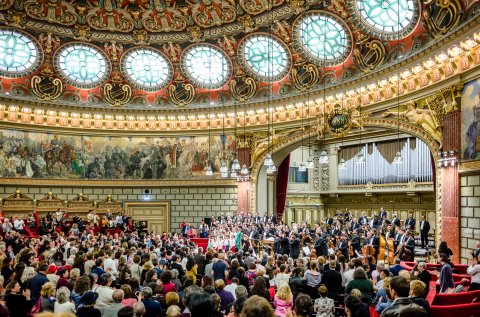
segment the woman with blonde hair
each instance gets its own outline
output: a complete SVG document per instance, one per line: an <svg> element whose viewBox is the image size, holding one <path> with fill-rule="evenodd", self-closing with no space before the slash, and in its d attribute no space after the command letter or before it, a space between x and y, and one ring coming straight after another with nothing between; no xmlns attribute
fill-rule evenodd
<svg viewBox="0 0 480 317"><path fill-rule="evenodd" d="M181 310L180 310L179 306L175 305L169 306L166 312L166 317L175 317L181 314Z"/></svg>
<svg viewBox="0 0 480 317"><path fill-rule="evenodd" d="M36 272L34 268L30 266L25 268L20 279L20 284L22 289L30 289L30 281L36 274Z"/></svg>
<svg viewBox="0 0 480 317"><path fill-rule="evenodd" d="M288 315L291 315L293 304L293 296L290 288L288 284L284 283L282 284L281 284L274 298L275 314L276 316L285 317Z"/></svg>
<svg viewBox="0 0 480 317"><path fill-rule="evenodd" d="M320 298L316 299L314 305L314 310L317 314L317 317L334 317L335 307L334 300L330 298L327 297L328 291L327 287L325 285L321 285L318 289L319 295L320 293Z"/></svg>
<svg viewBox="0 0 480 317"><path fill-rule="evenodd" d="M55 287L52 282L47 282L42 286L40 294L41 296L41 310L42 312L47 311L53 312L54 310L54 304L56 300L54 296L55 291Z"/></svg>

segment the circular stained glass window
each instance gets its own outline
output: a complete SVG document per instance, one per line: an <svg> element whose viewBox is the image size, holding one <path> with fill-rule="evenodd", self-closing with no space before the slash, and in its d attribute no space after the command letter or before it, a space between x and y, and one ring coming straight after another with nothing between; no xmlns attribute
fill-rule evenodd
<svg viewBox="0 0 480 317"><path fill-rule="evenodd" d="M201 44L197 45L193 45L186 49L182 56L182 68L187 78L200 87L207 89L214 89L222 87L226 83L230 76L231 70L231 65L229 60L223 52L214 46L205 44Z"/></svg>
<svg viewBox="0 0 480 317"><path fill-rule="evenodd" d="M123 72L132 85L140 89L147 91L152 91L159 90L166 86L170 81L172 77L172 67L165 57L160 53L155 50L148 48L139 48L128 51L122 58L122 64Z"/></svg>
<svg viewBox="0 0 480 317"><path fill-rule="evenodd" d="M277 39L270 35L266 34L256 34L247 37L241 42L240 47L241 60L245 65L250 74L260 80L267 82L273 82L281 79L288 73L290 66L290 56L285 45Z"/></svg>
<svg viewBox="0 0 480 317"><path fill-rule="evenodd" d="M311 12L299 18L296 22L294 28L296 43L304 55L311 61L321 65L333 65L338 64L344 61L350 53L351 47L351 35L342 21L334 16L324 12Z"/></svg>
<svg viewBox="0 0 480 317"><path fill-rule="evenodd" d="M109 74L109 65L106 57L102 51L92 45L84 43L74 43L61 47L55 56L55 65L59 73L69 84L78 88L92 88L104 82Z"/></svg>
<svg viewBox="0 0 480 317"><path fill-rule="evenodd" d="M0 76L11 78L16 78L28 75L38 69L42 61L42 53L37 43L33 39L33 38L22 32L9 29L0 29Z"/></svg>
<svg viewBox="0 0 480 317"><path fill-rule="evenodd" d="M354 6L355 11L358 13L364 29L374 34L383 39L397 39L405 36L412 31L418 19L418 4L416 0L351 0L350 6Z"/></svg>

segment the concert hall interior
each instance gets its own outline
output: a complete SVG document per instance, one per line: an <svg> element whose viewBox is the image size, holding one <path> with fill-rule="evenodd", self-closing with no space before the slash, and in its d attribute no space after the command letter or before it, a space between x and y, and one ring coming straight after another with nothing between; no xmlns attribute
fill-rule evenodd
<svg viewBox="0 0 480 317"><path fill-rule="evenodd" d="M455 284L445 288L472 292L480 288L480 2L477 0L0 0L0 260L15 256L17 265L21 248L50 240L67 262L67 248L84 246L85 260L108 243L117 252L125 241L128 251L148 256L148 248L157 247L160 262L162 251L191 245L181 259L201 253L198 247L230 268L232 259L253 256L275 258L274 277L283 264L292 279L299 258L304 260L307 273L310 261L342 261L345 268L356 260L416 271L419 261L437 279L437 270L444 272L445 260L454 267L449 271ZM445 277L438 272L441 283L424 295L431 304L430 316L480 311L480 305L446 298L442 305ZM351 296L347 285L335 297L335 316L356 316L345 297ZM4 306L2 289L16 277L6 278L2 264L3 287L0 285L0 308ZM315 303L318 293L316 286L306 291ZM32 251L49 265L57 261ZM292 316L273 305L276 316ZM162 264L162 270L170 268L170 262ZM283 263L277 256L287 254Z"/></svg>

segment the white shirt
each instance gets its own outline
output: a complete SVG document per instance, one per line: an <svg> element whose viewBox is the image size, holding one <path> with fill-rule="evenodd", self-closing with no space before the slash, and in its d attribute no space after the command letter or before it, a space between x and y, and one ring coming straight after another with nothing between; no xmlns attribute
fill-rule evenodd
<svg viewBox="0 0 480 317"><path fill-rule="evenodd" d="M349 269L343 273L343 277L342 286L347 286L349 282L353 280L353 275L354 271L353 269Z"/></svg>
<svg viewBox="0 0 480 317"><path fill-rule="evenodd" d="M74 303L68 301L64 303L60 304L57 300L54 304L54 313L60 313L64 312L67 313L71 313L75 314L75 312L76 312Z"/></svg>
<svg viewBox="0 0 480 317"><path fill-rule="evenodd" d="M275 276L274 281L275 285L279 290L279 287L283 284L288 284L290 277L290 275L286 273L279 273Z"/></svg>
<svg viewBox="0 0 480 317"><path fill-rule="evenodd" d="M117 273L118 273L115 261L113 259L109 258L106 258L104 262L104 270L112 275L112 280L115 281L116 279ZM107 270L110 269L110 271Z"/></svg>
<svg viewBox="0 0 480 317"><path fill-rule="evenodd" d="M480 264L475 264L477 265L469 266L467 269L467 274L472 276L471 283L480 283Z"/></svg>
<svg viewBox="0 0 480 317"><path fill-rule="evenodd" d="M225 286L224 290L225 290L231 293L236 300L236 298L235 291L238 286L237 284L233 283L230 284L226 286Z"/></svg>
<svg viewBox="0 0 480 317"><path fill-rule="evenodd" d="M14 226L16 230L22 230L24 229L24 225L25 225L23 220L17 219L14 222Z"/></svg>
<svg viewBox="0 0 480 317"><path fill-rule="evenodd" d="M103 312L103 309L113 303L113 301L112 297L114 290L111 288L107 286L99 286L95 288L94 287L93 291L98 293L98 295L99 295L94 307L98 309Z"/></svg>

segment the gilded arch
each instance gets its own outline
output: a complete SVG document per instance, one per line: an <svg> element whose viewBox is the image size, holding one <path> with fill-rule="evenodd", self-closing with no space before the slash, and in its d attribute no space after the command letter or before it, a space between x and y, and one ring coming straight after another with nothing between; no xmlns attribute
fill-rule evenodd
<svg viewBox="0 0 480 317"><path fill-rule="evenodd" d="M395 129L399 129L400 132L406 133L419 138L427 144L432 154L435 166L439 158L438 153L441 147L436 140L427 132L417 125L407 122L389 118L365 118L363 122L364 127ZM271 151L272 156L281 150L298 143L310 136L315 135L314 127L312 126L299 133L293 132L279 138L271 147ZM442 169L436 168L435 183L436 211L436 220L435 229L438 234L436 236L438 246L442 235L441 221L442 217L442 181L443 177L442 173ZM252 212L256 210L256 192L258 177L264 161L267 152L266 150L256 157L252 164L252 168L250 184L252 191L250 198L250 204Z"/></svg>

